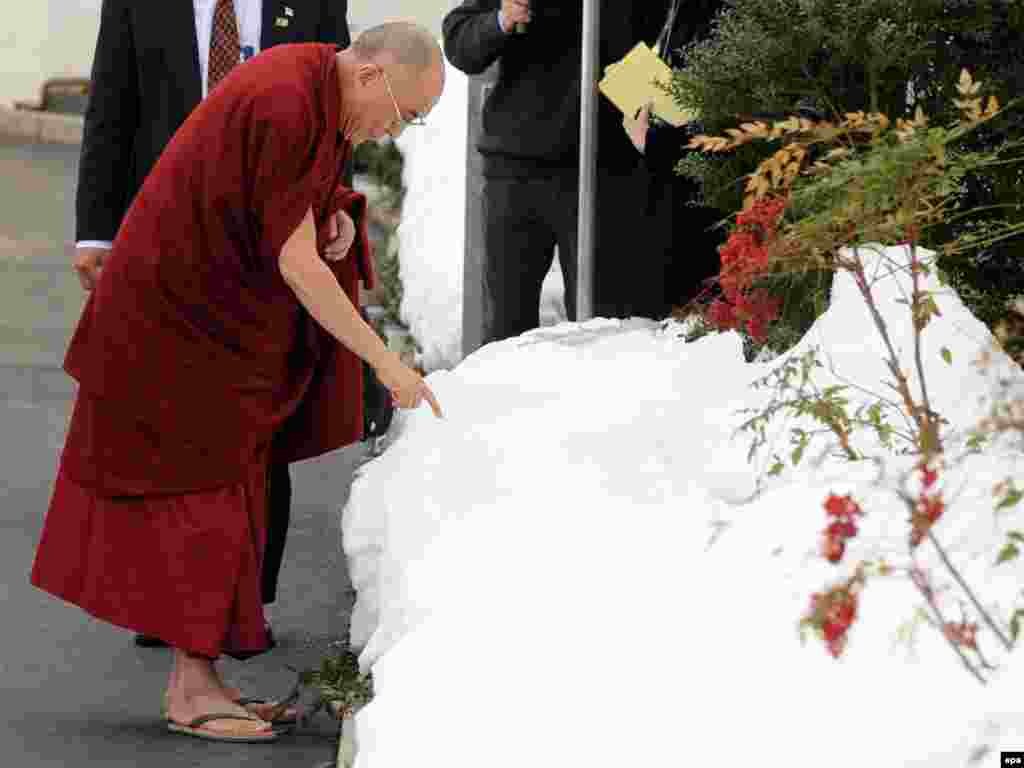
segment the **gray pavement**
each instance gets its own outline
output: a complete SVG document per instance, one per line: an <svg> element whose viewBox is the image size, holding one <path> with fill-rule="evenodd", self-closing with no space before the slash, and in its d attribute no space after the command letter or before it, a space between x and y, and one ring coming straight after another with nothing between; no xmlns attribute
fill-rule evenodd
<svg viewBox="0 0 1024 768"><path fill-rule="evenodd" d="M135 649L130 633L101 623L29 586L28 576L50 494L74 385L58 368L83 302L82 292L70 269L66 244L72 235L72 202L78 147L21 144L0 139L0 588L3 622L0 662L0 763L17 768L120 766L157 766L315 765L334 758L338 727L324 715L274 745L221 745L166 733L159 718L160 697L169 667L167 651ZM347 497L354 467L364 454L360 445L293 467L294 509L278 602L267 610L280 646L274 651L244 663L225 662L225 677L251 695L284 695L295 679L287 667L310 667L346 635L351 595L340 547L338 509Z"/></svg>

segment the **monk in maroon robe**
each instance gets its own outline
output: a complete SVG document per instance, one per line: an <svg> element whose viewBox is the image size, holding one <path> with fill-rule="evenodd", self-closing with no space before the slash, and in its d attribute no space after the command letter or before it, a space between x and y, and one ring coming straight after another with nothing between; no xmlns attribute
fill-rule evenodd
<svg viewBox="0 0 1024 768"><path fill-rule="evenodd" d="M341 184L346 159L354 143L396 134L428 113L443 91L443 57L431 34L413 25L395 22L366 31L348 50L315 44L278 46L237 67L188 119L166 149L131 206L69 346L64 368L80 385L31 578L33 584L108 622L162 639L176 650L166 699L168 726L173 731L222 740L272 740L280 734L233 700L213 664L222 653L245 657L267 648L260 581L266 521L266 465L272 440L288 462L312 457L358 440L362 429L360 357L371 364L400 407L417 407L426 399L439 417L440 407L426 383L387 349L355 309L357 279L371 285L373 273L366 233L365 199ZM326 243L337 239L339 218L358 234L346 259L325 262Z"/></svg>

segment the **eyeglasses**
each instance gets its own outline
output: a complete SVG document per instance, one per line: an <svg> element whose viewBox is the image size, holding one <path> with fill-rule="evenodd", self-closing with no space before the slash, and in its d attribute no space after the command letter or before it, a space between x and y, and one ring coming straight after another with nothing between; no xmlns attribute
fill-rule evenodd
<svg viewBox="0 0 1024 768"><path fill-rule="evenodd" d="M422 126L426 125L426 121L424 117L415 113L411 118L407 119L403 116L394 95L387 75L383 68L379 67L384 79L388 91L393 103L399 123L402 128L409 125L418 126Z"/></svg>

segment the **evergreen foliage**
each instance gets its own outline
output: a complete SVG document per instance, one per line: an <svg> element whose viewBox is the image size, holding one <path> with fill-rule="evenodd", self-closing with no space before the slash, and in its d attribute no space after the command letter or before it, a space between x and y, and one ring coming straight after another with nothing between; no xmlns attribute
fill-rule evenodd
<svg viewBox="0 0 1024 768"><path fill-rule="evenodd" d="M797 113L834 120L847 113L882 111L893 119L911 116L919 106L939 124L955 119L956 82L964 67L989 86L1003 104L1024 94L1024 3L1019 0L726 0L708 35L680 51L684 65L676 70L671 90L680 105L699 112L704 133L716 135L754 118L776 120ZM974 313L991 326L1002 316L1013 297L1024 293L1024 240L1020 237L940 261L940 267ZM995 220L1024 221L1024 174L1016 163L965 176L961 181L958 203L973 214L929 231L923 245L936 247ZM741 209L747 177L777 148L754 142L723 156L694 152L682 156L676 171L701 181L707 203L727 212ZM787 299L778 332L796 340L826 305L821 276L795 275L779 280L773 290ZM1019 111L986 125L950 151L963 153L988 150L1024 137L1024 122Z"/></svg>

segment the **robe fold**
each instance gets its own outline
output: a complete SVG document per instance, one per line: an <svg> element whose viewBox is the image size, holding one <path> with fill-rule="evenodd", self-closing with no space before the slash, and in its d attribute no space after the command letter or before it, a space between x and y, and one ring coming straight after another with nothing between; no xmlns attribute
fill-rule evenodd
<svg viewBox="0 0 1024 768"><path fill-rule="evenodd" d="M272 444L276 462L310 458L359 440L362 428L362 363L314 321L280 276L279 251L312 207L322 250L330 215L345 209L357 223L357 241L344 261L329 263L342 289L357 304L357 280L372 288L374 277L366 227L365 198L342 185L344 165L351 148L340 135L341 95L334 45L303 44L276 46L235 69L190 116L166 148L127 213L69 345L64 368L80 384L54 491L32 573L33 583L104 620L165 639L179 647L214 657L222 650L255 651L264 646L259 580L266 529L266 467Z"/></svg>
<svg viewBox="0 0 1024 768"><path fill-rule="evenodd" d="M312 206L322 245L328 217L341 208L353 215L359 234L351 255L331 268L352 301L358 301L356 280L373 281L363 196L341 186L344 161L349 148L339 135L340 99L333 46L311 44L277 46L244 65L218 88L217 98L202 102L167 147L126 216L100 280L89 299L66 356L64 367L86 393L105 405L104 414L72 426L63 463L71 479L104 495L173 493L220 487L244 478L251 457L281 433L280 460L293 461L325 453L361 438L362 383L360 361L317 325L284 282L277 264L281 248Z"/></svg>

